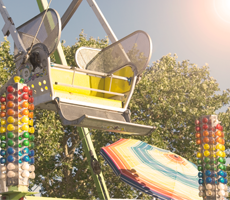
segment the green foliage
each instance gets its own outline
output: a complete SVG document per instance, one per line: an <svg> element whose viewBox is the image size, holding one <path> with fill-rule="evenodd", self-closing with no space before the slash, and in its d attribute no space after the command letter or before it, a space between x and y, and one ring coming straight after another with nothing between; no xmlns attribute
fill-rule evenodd
<svg viewBox="0 0 230 200"><path fill-rule="evenodd" d="M11 77L12 73L13 72L15 68L15 64L13 60L13 55L10 54L10 44L6 37L4 38L4 42L1 42L0 49L0 86L1 86L6 82L7 82L10 77Z"/></svg>
<svg viewBox="0 0 230 200"><path fill-rule="evenodd" d="M154 126L158 127L151 135L143 137L134 137L136 138L164 149L168 149L194 162L196 148L194 135L195 131L194 120L202 115L213 114L224 105L229 104L230 98L230 91L228 90L220 94L217 82L210 76L208 66L199 67L186 61L178 62L176 55L172 56L168 54L152 64L144 73L141 81L137 85L129 107L132 113L132 122ZM59 197L65 198L94 199L98 196L92 178L87 161L78 132L76 127L67 126L63 127L60 122L59 117L55 112L36 109L35 114L36 138L35 142L36 146L36 179L31 182L31 186L41 184L42 188L41 190L42 196ZM135 198L141 194L117 178L111 169L101 156L98 156L111 198ZM82 32L74 45L65 47L63 42L63 48L69 65L75 66L74 55L77 49L82 46L88 46L96 48L105 48L108 44L108 39L95 39L91 38L87 40L86 35ZM10 53L9 43L6 39L1 43L0 50L0 85L6 82L12 74L15 66L13 61L13 57ZM95 130L91 130L91 135L97 155L102 147L112 143L121 138L131 138L130 136L111 133ZM220 113L219 117L226 133L230 131L230 111L229 109L224 113ZM226 148L230 147L230 139L228 134L226 134ZM148 195L143 194L142 199L151 199ZM51 58L55 63L55 58Z"/></svg>

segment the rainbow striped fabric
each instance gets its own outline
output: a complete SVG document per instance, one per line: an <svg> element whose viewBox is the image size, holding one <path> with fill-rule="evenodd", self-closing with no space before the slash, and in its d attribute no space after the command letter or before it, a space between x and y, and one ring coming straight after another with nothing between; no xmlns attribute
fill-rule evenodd
<svg viewBox="0 0 230 200"><path fill-rule="evenodd" d="M181 157L167 150L161 149L138 140L130 139L120 139L120 140L108 146L101 149L101 154L111 167L117 176L120 176L121 180L138 189L148 194L163 200L203 200L198 195L198 171L196 165Z"/></svg>

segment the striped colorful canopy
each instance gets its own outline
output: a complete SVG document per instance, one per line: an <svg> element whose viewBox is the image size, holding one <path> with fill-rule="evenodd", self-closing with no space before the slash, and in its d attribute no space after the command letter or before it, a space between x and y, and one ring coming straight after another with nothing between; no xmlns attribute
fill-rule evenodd
<svg viewBox="0 0 230 200"><path fill-rule="evenodd" d="M136 188L148 194L160 199L169 200L199 200L203 199L198 196L198 171L196 165L181 157L169 151L155 147L139 140L129 139L120 139L120 140L108 146L101 149L101 154L109 164L117 176L119 176L123 181Z"/></svg>

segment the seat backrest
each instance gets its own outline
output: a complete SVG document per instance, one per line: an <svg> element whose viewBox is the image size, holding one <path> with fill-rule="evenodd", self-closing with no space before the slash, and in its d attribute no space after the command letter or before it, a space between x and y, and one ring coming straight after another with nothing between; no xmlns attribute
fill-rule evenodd
<svg viewBox="0 0 230 200"><path fill-rule="evenodd" d="M85 69L87 64L101 51L101 49L86 47L81 47L76 51L75 56L75 61L78 67L82 69Z"/></svg>
<svg viewBox="0 0 230 200"><path fill-rule="evenodd" d="M140 74L144 71L148 64L151 57L152 51L152 44L151 39L148 34L143 31L137 31L116 42L107 47L102 50L87 64L86 69L89 70L106 73L111 73L116 71L122 67L130 63L136 68L136 75Z"/></svg>
<svg viewBox="0 0 230 200"><path fill-rule="evenodd" d="M47 48L50 56L54 51L55 51L60 40L61 32L61 22L59 14L53 9L48 9L48 10L45 16L45 18L44 15L46 11L44 11L28 21L23 24L17 28L17 30L19 34L26 49L28 49L31 45L38 30L38 33L35 41L34 44L40 43L44 44ZM14 54L17 55L18 51L15 44ZM42 25L41 23L44 16L44 18ZM41 25L39 30L40 23Z"/></svg>

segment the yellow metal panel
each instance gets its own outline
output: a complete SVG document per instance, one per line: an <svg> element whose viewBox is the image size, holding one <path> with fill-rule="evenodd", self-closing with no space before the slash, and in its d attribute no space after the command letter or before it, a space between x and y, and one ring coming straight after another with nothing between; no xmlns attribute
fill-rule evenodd
<svg viewBox="0 0 230 200"><path fill-rule="evenodd" d="M129 85L128 81L121 80L117 79L112 79L111 92L123 93L127 92L131 89L131 85ZM129 77L133 77L134 74L131 67L129 66L127 66L115 72L114 75L116 75L131 78ZM105 80L105 90L109 91L110 83L111 78L106 77ZM108 98L113 96L115 95L106 94L103 96Z"/></svg>
<svg viewBox="0 0 230 200"><path fill-rule="evenodd" d="M58 82L66 84L72 84L73 76L73 71L62 70L54 68L51 68L51 77L54 91L55 90L65 91L83 94L88 95L90 95L90 90L86 90L75 88L58 85L55 85L55 82ZM88 75L83 74L75 73L74 77L74 81L73 84L79 86L87 87L90 88L90 79Z"/></svg>
<svg viewBox="0 0 230 200"><path fill-rule="evenodd" d="M90 87L96 89L104 90L105 80L104 78L97 77L91 76L90 79ZM104 93L97 92L95 91L91 91L90 95L100 97L104 97Z"/></svg>
<svg viewBox="0 0 230 200"><path fill-rule="evenodd" d="M105 106L109 106L118 108L122 108L122 102L118 100L102 98L93 96L83 95L84 94L71 93L63 91L57 91L59 90L55 91L55 96L66 99L71 100L82 101L80 102L88 103L97 104Z"/></svg>

